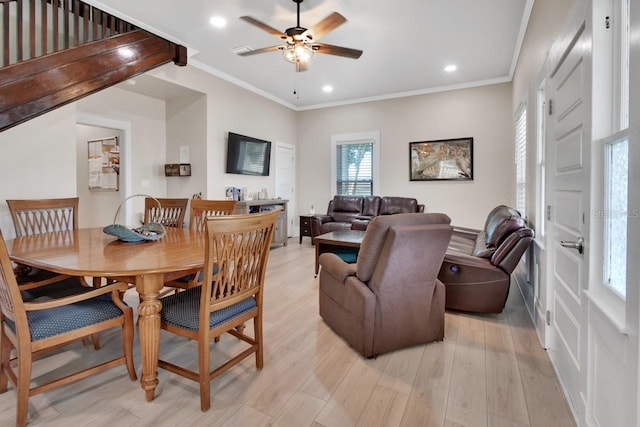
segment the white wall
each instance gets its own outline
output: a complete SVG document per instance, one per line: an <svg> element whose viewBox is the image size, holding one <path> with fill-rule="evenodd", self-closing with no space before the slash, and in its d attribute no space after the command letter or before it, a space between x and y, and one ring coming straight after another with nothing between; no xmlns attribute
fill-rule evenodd
<svg viewBox="0 0 640 427"><path fill-rule="evenodd" d="M25 199L71 197L76 197L76 169L75 106L69 105L58 109L52 112L0 133L0 228L5 239L16 237L5 199Z"/></svg>
<svg viewBox="0 0 640 427"><path fill-rule="evenodd" d="M180 163L180 147L187 147L192 176L188 177L167 177L167 197L190 197L196 193L206 194L207 172L207 139L206 96L201 94L191 96L175 98L167 101L167 163ZM187 220L190 215L186 215Z"/></svg>
<svg viewBox="0 0 640 427"><path fill-rule="evenodd" d="M248 187L255 192L266 187L270 195L275 194L275 147L274 142L281 142L296 146L298 140L297 113L292 110L223 80L213 77L209 74L192 66L180 67L169 64L147 73L149 75L188 88L206 95L206 159L207 171L204 197L212 199L225 198L224 188L228 186ZM230 131L270 141L272 145L270 176L265 177L225 174L227 133ZM172 151L177 149L173 141Z"/></svg>
<svg viewBox="0 0 640 427"><path fill-rule="evenodd" d="M98 116L131 124L131 142L130 159L121 148L121 169L125 168L127 163L133 166L131 170L132 194L147 194L159 197L166 197L166 180L164 176L164 164L166 160L166 103L162 100L124 90L117 87L111 87L91 96L84 98L76 103L78 112ZM134 221L138 220L144 209L144 202L142 197L128 201L129 206L133 213Z"/></svg>
<svg viewBox="0 0 640 427"><path fill-rule="evenodd" d="M513 205L515 198L515 174L511 111L511 84L499 84L346 106L299 112L298 181L298 204L300 213L307 212L310 205L314 205L317 212L324 212L331 197L330 148L331 135L356 132L381 131L381 195L414 197L426 206L426 211L447 213L456 225L481 228L490 210L498 204ZM473 169L474 181L409 181L409 142L454 138L474 137Z"/></svg>

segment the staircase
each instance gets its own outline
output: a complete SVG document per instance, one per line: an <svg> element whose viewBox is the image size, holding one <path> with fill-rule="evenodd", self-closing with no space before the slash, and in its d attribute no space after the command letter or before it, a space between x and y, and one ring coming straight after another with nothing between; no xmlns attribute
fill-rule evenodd
<svg viewBox="0 0 640 427"><path fill-rule="evenodd" d="M0 132L59 107L172 61L177 65L184 66L187 61L186 48L136 27L125 21L78 0L0 0Z"/></svg>

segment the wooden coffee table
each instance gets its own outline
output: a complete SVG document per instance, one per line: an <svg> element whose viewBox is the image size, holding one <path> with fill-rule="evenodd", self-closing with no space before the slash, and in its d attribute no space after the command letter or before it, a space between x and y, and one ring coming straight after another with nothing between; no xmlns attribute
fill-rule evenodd
<svg viewBox="0 0 640 427"><path fill-rule="evenodd" d="M336 253L335 252L345 248L354 248L359 249L366 231L358 230L339 230L316 236L314 239L316 249L315 264L315 277L317 277L319 270L319 258L320 254L328 252Z"/></svg>

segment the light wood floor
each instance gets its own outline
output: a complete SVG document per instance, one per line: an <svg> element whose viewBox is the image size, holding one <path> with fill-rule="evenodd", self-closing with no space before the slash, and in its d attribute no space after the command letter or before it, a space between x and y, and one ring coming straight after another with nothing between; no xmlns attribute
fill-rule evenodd
<svg viewBox="0 0 640 427"><path fill-rule="evenodd" d="M29 409L30 426L110 426L307 426L571 426L575 424L548 357L540 346L516 288L512 290L506 309L499 315L446 314L445 341L397 351L368 361L356 354L324 324L318 314L318 279L313 278L314 250L306 238L301 246L296 239L290 239L287 247L274 248L270 253L264 305L265 361L262 371L255 371L255 358L249 358L212 382L212 408L204 414L200 410L197 384L160 369L155 401L148 403L138 383L129 380L123 365L85 380L31 398ZM78 343L34 364L34 376L47 377L49 370L58 375L89 360L97 360L120 349L119 334L107 333L101 337L102 350L98 351ZM161 356L197 366L195 344L162 333ZM11 389L0 396L0 427L15 424L15 392ZM240 343L229 335L212 347L212 362L217 363L216 355L230 351ZM137 295L133 293L127 297L128 304L137 305ZM136 363L140 357L136 347Z"/></svg>

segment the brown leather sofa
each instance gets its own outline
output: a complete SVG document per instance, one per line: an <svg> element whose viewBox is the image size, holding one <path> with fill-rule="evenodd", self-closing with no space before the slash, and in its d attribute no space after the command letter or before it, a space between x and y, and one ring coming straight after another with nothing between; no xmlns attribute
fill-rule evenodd
<svg viewBox="0 0 640 427"><path fill-rule="evenodd" d="M356 264L348 264L332 253L323 253L318 260L322 267L319 280L319 311L326 324L352 347L367 358L397 349L444 339L445 288L443 284L436 278L451 236L450 218L446 214L430 213L414 213L383 216L378 216L371 220L364 237Z"/></svg>
<svg viewBox="0 0 640 427"><path fill-rule="evenodd" d="M516 210L500 204L488 214L483 230L454 227L452 238L443 261L438 277L446 286L446 309L488 313L499 313L504 309L510 286L510 275L533 240L534 234L533 230L527 227L525 221Z"/></svg>
<svg viewBox="0 0 640 427"><path fill-rule="evenodd" d="M396 197L386 196L382 197L378 196L341 196L337 195L329 202L326 215L316 215L311 218L311 231L312 239L318 235L327 233L332 231L348 229L366 230L370 220L376 216L403 213L409 213L424 212L424 205L418 203L415 198Z"/></svg>

